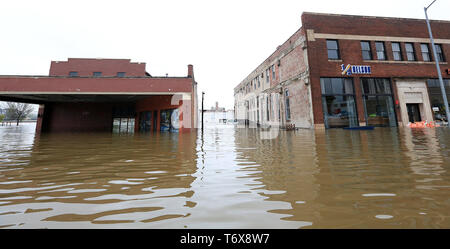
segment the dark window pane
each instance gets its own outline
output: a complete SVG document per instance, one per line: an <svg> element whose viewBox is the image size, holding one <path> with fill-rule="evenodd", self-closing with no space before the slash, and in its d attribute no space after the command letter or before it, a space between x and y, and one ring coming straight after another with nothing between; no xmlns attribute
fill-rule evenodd
<svg viewBox="0 0 450 249"><path fill-rule="evenodd" d="M375 45L376 45L377 55L377 59L380 60L386 60L384 44L383 42L376 42Z"/></svg>
<svg viewBox="0 0 450 249"><path fill-rule="evenodd" d="M322 94L332 94L331 79L329 78L321 78L321 86Z"/></svg>
<svg viewBox="0 0 450 249"><path fill-rule="evenodd" d="M332 40L328 40L326 41L327 43L327 49L331 49L336 50L338 49L337 42L338 41Z"/></svg>
<svg viewBox="0 0 450 249"><path fill-rule="evenodd" d="M336 40L328 40L326 41L328 54L328 59L339 59L339 51L338 44Z"/></svg>
<svg viewBox="0 0 450 249"><path fill-rule="evenodd" d="M421 48L423 60L426 61L431 61L428 45L426 44L421 44Z"/></svg>
<svg viewBox="0 0 450 249"><path fill-rule="evenodd" d="M444 62L445 60L442 50L442 48L440 44L435 44L435 47L438 61L440 62Z"/></svg>
<svg viewBox="0 0 450 249"><path fill-rule="evenodd" d="M363 50L370 51L370 43L368 42L361 42L362 51Z"/></svg>
<svg viewBox="0 0 450 249"><path fill-rule="evenodd" d="M403 60L402 59L400 43L395 43L397 42L393 43L392 44L392 48L394 60L399 61Z"/></svg>
<svg viewBox="0 0 450 249"><path fill-rule="evenodd" d="M412 43L405 43L405 45L406 53L408 61L415 61L416 59L415 60L414 48Z"/></svg>
<svg viewBox="0 0 450 249"><path fill-rule="evenodd" d="M344 87L343 80L340 78L332 78L331 80L332 84L332 88L333 94L344 94Z"/></svg>
<svg viewBox="0 0 450 249"><path fill-rule="evenodd" d="M339 59L338 51L336 50L328 50L328 58L331 59Z"/></svg>
<svg viewBox="0 0 450 249"><path fill-rule="evenodd" d="M364 60L371 60L371 55L370 51L362 51L362 55Z"/></svg>

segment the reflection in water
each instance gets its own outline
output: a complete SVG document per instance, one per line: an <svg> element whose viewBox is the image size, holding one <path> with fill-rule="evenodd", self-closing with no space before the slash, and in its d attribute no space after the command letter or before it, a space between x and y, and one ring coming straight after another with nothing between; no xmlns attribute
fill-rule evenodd
<svg viewBox="0 0 450 249"><path fill-rule="evenodd" d="M256 129L234 128L230 126L206 127L205 132L174 134L44 134L35 138L33 124L24 124L18 127L0 127L0 228L450 228L450 221L448 217L450 188L449 161L450 134L447 128L425 129L377 128L373 131L352 131L337 129L323 131L303 130L278 132L269 139L267 131Z"/></svg>

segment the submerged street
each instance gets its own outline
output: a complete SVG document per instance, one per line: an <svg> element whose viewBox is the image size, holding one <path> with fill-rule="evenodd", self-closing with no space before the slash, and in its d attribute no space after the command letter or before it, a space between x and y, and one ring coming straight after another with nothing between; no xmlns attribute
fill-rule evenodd
<svg viewBox="0 0 450 249"><path fill-rule="evenodd" d="M206 127L204 131L180 134L175 133L121 134L99 133L59 133L35 135L35 123L0 127L0 228L450 228L450 163L448 159L450 150L450 130L446 128L377 128L373 130L354 130L332 129L326 130L266 131L258 129L240 128L230 125Z"/></svg>

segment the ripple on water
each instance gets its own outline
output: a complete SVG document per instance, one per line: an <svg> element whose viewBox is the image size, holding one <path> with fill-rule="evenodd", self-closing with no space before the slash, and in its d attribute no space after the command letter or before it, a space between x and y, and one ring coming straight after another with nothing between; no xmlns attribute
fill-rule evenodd
<svg viewBox="0 0 450 249"><path fill-rule="evenodd" d="M447 216L450 179L448 160L450 144L450 133L443 129L429 129L420 131L398 128L378 128L372 131L346 131L342 129L281 131L272 136L262 136L260 129L206 129L204 133L111 135L107 134L43 134L35 139L33 129L22 133L23 125L12 133L0 128L0 228L68 227L185 228L244 228L357 227L366 228L372 225L390 228L445 228L449 226L448 221L442 218ZM409 222L414 215L414 224Z"/></svg>

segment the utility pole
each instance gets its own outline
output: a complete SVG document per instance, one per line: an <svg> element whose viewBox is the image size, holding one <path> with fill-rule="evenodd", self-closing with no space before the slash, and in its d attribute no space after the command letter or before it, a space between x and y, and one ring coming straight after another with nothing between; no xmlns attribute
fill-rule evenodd
<svg viewBox="0 0 450 249"><path fill-rule="evenodd" d="M433 38L430 24L427 13L427 9L437 0L434 0L429 6L424 8L427 26L428 28L430 38L432 45L433 53L439 78L440 86L444 103L444 108L445 108L448 126L450 126L450 112L447 98L444 83L442 78L442 74L440 68L436 50Z"/></svg>
<svg viewBox="0 0 450 249"><path fill-rule="evenodd" d="M203 135L204 125L204 94L206 93L202 92L202 100L201 115L202 122L201 129Z"/></svg>

